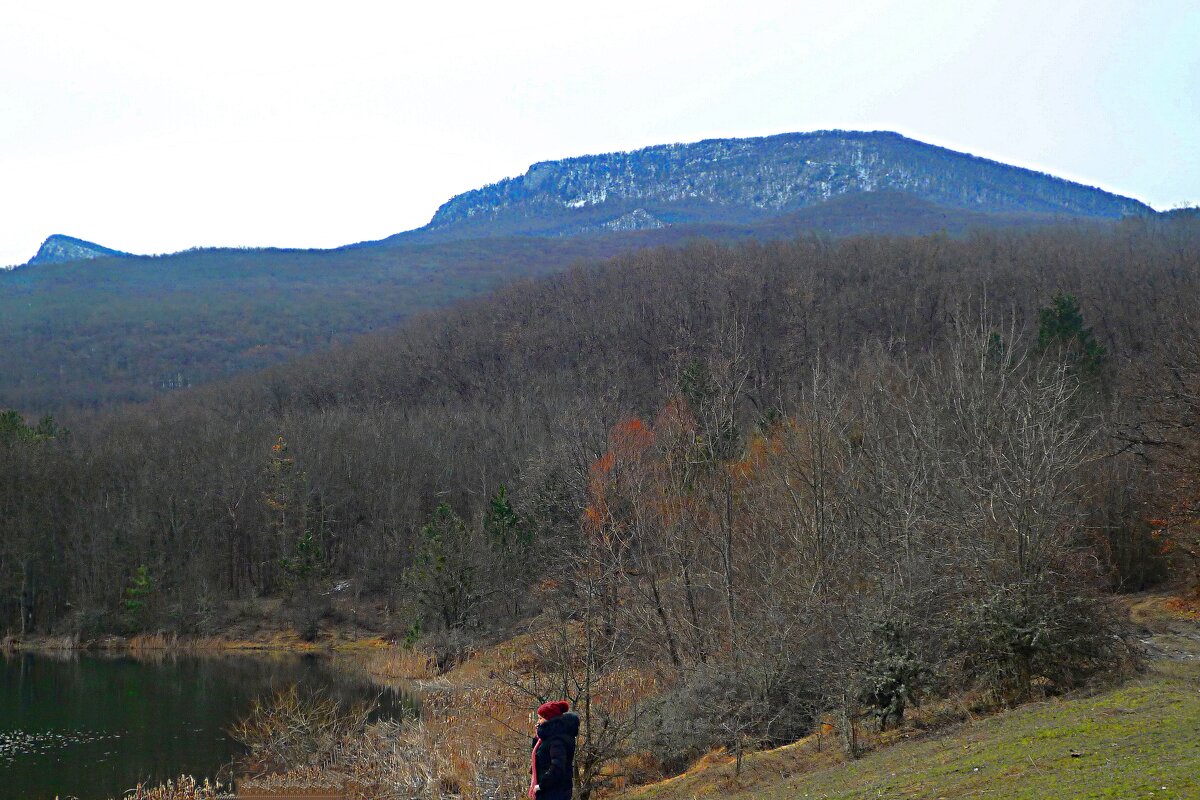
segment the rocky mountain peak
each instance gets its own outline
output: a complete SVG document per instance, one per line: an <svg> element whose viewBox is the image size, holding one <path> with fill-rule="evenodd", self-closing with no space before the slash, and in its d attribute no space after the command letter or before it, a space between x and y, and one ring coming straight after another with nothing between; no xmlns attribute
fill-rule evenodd
<svg viewBox="0 0 1200 800"><path fill-rule="evenodd" d="M559 236L579 231L641 227L651 220L660 225L702 222L745 222L818 204L843 195L874 191L904 192L941 205L985 212L1029 212L1107 218L1154 213L1138 201L1045 174L934 146L888 132L820 131L755 138L716 139L535 163L524 174L456 196L441 206L423 232L461 235L532 234Z"/></svg>
<svg viewBox="0 0 1200 800"><path fill-rule="evenodd" d="M29 261L27 265L62 263L72 261L114 256L125 256L129 254L90 242L61 234L55 234L50 236L43 242L35 256Z"/></svg>

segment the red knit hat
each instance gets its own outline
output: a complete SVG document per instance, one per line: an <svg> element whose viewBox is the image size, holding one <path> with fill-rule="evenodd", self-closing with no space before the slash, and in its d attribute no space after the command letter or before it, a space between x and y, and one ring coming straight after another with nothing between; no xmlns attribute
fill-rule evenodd
<svg viewBox="0 0 1200 800"><path fill-rule="evenodd" d="M549 720L561 715L569 710L569 703L561 700L547 702L538 707L537 714L545 720Z"/></svg>

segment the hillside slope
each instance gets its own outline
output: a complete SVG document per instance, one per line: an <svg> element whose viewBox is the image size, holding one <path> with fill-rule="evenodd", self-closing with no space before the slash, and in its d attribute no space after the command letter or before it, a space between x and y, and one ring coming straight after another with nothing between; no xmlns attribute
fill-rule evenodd
<svg viewBox="0 0 1200 800"><path fill-rule="evenodd" d="M708 224L552 238L523 236L447 241L395 240L385 245L355 246L325 251L210 249L157 257L104 257L66 263L45 263L0 273L0 404L36 413L77 405L96 406L147 399L164 392L280 362L397 323L419 311L440 307L516 280L550 274L577 262L597 260L654 246L676 244L700 236L727 241L783 239L807 233L841 236L863 233L918 235L944 230L957 235L976 228L1023 227L1049 224L1055 218L1040 213L992 214L936 205L907 194L882 192L839 197L827 203L745 224Z"/></svg>
<svg viewBox="0 0 1200 800"><path fill-rule="evenodd" d="M32 563L40 576L34 600L38 630L104 630L120 621L122 590L139 564L154 564L162 591L152 630L221 631L226 600L272 595L293 545L270 523L274 444L281 432L298 461L331 576L362 578L364 591L408 596L404 573L430 515L444 501L466 520L483 520L500 485L551 540L573 541L587 497L586 475L617 422L632 416L654 421L694 367L735 355L746 379L733 421L748 436L772 414L803 406L814 370L828 371L850 388L853 375L884 371L880 358L933 358L949 346L984 297L994 317L1029 330L1055 290L1075 294L1097 340L1113 355L1112 391L1152 414L1140 393L1178 344L1186 345L1200 274L1200 230L1182 220L1161 227L1132 219L1111 227L994 233L960 239L942 237L693 245L644 252L500 289L496 293L271 370L172 395L140 408L63 418L73 434L52 446L14 449L3 475L5 573L0 578L8 620L17 619L22 573L13 564ZM287 271L283 253L275 268L259 276L266 290ZM292 321L285 319L268 334L285 343ZM530 595L516 579L503 583L528 603ZM298 260L287 269L307 275L314 263ZM332 294L309 289L313 306ZM865 395L846 389L847 408ZM955 485L924 478L921 487ZM351 287L364 283L361 275L346 275ZM1119 472L1116 486L1135 485Z"/></svg>
<svg viewBox="0 0 1200 800"><path fill-rule="evenodd" d="M730 763L720 761L674 779L626 793L621 800L691 800L702 797L766 800L813 798L828 800L987 798L991 800L1044 800L1048 798L1200 798L1200 774L1196 769L1200 735L1200 622L1164 611L1161 597L1152 597L1135 604L1134 618L1150 636L1146 641L1156 655L1144 674L1123 686L1087 696L1036 703L1006 713L965 723L943 732L925 732L913 726L858 761L844 762L836 741L826 738L819 753L815 738L747 757L740 777Z"/></svg>
<svg viewBox="0 0 1200 800"><path fill-rule="evenodd" d="M24 267L0 274L0 407L17 407L30 413L144 400L160 393L272 364L393 324L416 312L445 305L517 279L552 273L580 259L601 258L619 252L621 241L573 240L546 244L535 239L437 244L357 251L201 250L160 257L105 258Z"/></svg>

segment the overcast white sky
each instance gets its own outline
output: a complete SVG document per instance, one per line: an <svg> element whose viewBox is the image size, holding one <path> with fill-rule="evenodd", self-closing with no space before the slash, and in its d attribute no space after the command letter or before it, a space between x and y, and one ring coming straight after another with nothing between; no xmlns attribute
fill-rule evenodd
<svg viewBox="0 0 1200 800"><path fill-rule="evenodd" d="M456 193L523 172L534 161L670 142L830 128L895 130L918 139L1047 171L1132 196L1162 208L1200 200L1200 0L1004 0L776 2L537 2L477 3L319 2L73 2L0 0L0 265L25 262L48 234L61 232L141 254L205 245L326 247L381 237L426 223L439 204Z"/></svg>

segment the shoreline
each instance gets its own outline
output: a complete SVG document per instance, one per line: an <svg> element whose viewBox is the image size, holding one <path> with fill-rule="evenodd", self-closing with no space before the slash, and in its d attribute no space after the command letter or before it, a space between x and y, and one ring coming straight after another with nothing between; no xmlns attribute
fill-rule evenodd
<svg viewBox="0 0 1200 800"><path fill-rule="evenodd" d="M140 653L221 654L255 653L270 654L348 654L387 651L400 646L379 636L344 638L337 632L311 642L305 641L293 632L277 632L266 638L244 638L213 636L191 636L172 634L140 634L132 636L111 635L84 639L76 635L40 635L24 637L8 636L0 639L0 653L109 653L132 654Z"/></svg>
<svg viewBox="0 0 1200 800"><path fill-rule="evenodd" d="M392 688L446 689L446 671L439 668L435 657L422 649L410 648L375 634L353 638L341 631L331 631L308 643L292 631L277 631L252 638L224 637L198 637L163 634L136 635L131 637L109 636L87 639L71 636L6 637L0 640L0 657L21 654L38 655L51 658L92 657L129 657L146 661L187 656L207 658L238 656L267 658L320 657L338 661L340 669L356 672L378 686Z"/></svg>

